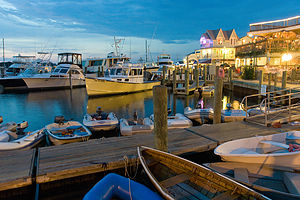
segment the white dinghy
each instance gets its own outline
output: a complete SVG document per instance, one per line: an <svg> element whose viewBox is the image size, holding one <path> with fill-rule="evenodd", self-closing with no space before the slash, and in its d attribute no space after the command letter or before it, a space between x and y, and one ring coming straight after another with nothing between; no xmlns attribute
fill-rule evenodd
<svg viewBox="0 0 300 200"><path fill-rule="evenodd" d="M220 145L215 149L214 153L222 157L222 160L226 161L248 163L254 163L284 167L292 168L295 169L300 168L300 151L289 148L291 144L297 142L296 138L300 138L300 131L292 131L288 132L270 135L264 136L260 136L235 140Z"/></svg>
<svg viewBox="0 0 300 200"><path fill-rule="evenodd" d="M25 149L29 149L34 147L40 143L43 140L44 136L44 129L40 129L42 130L38 130L31 132L26 133L23 135L17 135L16 133L9 131L8 130L5 134L9 137L9 140L4 142L5 141L1 141L0 144L0 150L8 150Z"/></svg>
<svg viewBox="0 0 300 200"><path fill-rule="evenodd" d="M184 115L190 119L198 122L202 124L203 122L204 124L206 120L213 120L213 113L214 113L212 108L201 109L201 108L192 109L191 107L186 107L184 110Z"/></svg>
<svg viewBox="0 0 300 200"><path fill-rule="evenodd" d="M63 116L59 116L55 118L55 123L50 124L45 127L47 136L48 136L50 140L53 144L58 145L82 141L87 141L92 134L91 133L86 127L79 122L75 121L69 121L65 122L65 120Z"/></svg>
<svg viewBox="0 0 300 200"><path fill-rule="evenodd" d="M151 118L147 118L136 120L138 121L128 120L123 118L121 119L120 120L120 129L121 135L126 136L134 135L139 134L143 134L152 133L154 126L154 124L152 120L149 119Z"/></svg>
<svg viewBox="0 0 300 200"><path fill-rule="evenodd" d="M191 120L186 117L182 114L181 113L177 113L173 116L168 116L168 121L167 119L168 127L169 131L170 129L183 128L188 128L192 126L193 124ZM154 123L154 115L153 113L150 117L150 118Z"/></svg>
<svg viewBox="0 0 300 200"><path fill-rule="evenodd" d="M84 116L83 123L89 130L94 131L105 131L112 130L117 128L119 122L117 117L116 116L113 112L108 113L110 114L104 113L102 112L101 107L98 107L96 113L91 115L87 114Z"/></svg>
<svg viewBox="0 0 300 200"><path fill-rule="evenodd" d="M227 109L221 111L221 118L222 122L228 122L243 121L246 117L247 113L243 110L232 109L232 105L229 103L226 105Z"/></svg>

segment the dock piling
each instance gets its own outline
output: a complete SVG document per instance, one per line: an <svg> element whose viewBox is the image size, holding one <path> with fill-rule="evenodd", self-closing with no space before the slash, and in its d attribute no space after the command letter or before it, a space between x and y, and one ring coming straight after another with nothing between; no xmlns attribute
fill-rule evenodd
<svg viewBox="0 0 300 200"><path fill-rule="evenodd" d="M166 80L166 66L163 66L163 75L161 84L164 85L165 85L165 80L166 82L165 78Z"/></svg>
<svg viewBox="0 0 300 200"><path fill-rule="evenodd" d="M268 73L268 91L271 91L271 73Z"/></svg>
<svg viewBox="0 0 300 200"><path fill-rule="evenodd" d="M215 87L214 100L214 108L213 123L216 124L221 123L221 118L222 100L223 82L222 78L217 74L215 78L215 82L214 87ZM217 67L217 72L219 71L219 67Z"/></svg>
<svg viewBox="0 0 300 200"><path fill-rule="evenodd" d="M189 70L185 70L185 95L189 95Z"/></svg>
<svg viewBox="0 0 300 200"><path fill-rule="evenodd" d="M72 82L72 74L70 70L69 73L69 79L70 89L73 89Z"/></svg>
<svg viewBox="0 0 300 200"><path fill-rule="evenodd" d="M196 82L196 89L200 88L199 87L199 68L200 67L196 66L195 74L195 78L194 78Z"/></svg>
<svg viewBox="0 0 300 200"><path fill-rule="evenodd" d="M97 76L100 77L101 76L100 67L99 65L98 67L98 71Z"/></svg>
<svg viewBox="0 0 300 200"><path fill-rule="evenodd" d="M205 64L204 69L204 83L206 86L207 80L207 66Z"/></svg>
<svg viewBox="0 0 300 200"><path fill-rule="evenodd" d="M168 151L168 139L167 118L167 87L162 85L158 86L153 87L153 101L154 107L153 105L154 117L154 138L155 148L166 152Z"/></svg>
<svg viewBox="0 0 300 200"><path fill-rule="evenodd" d="M175 94L176 93L177 83L176 84L177 74L178 69L176 66L175 69L173 72L173 94Z"/></svg>

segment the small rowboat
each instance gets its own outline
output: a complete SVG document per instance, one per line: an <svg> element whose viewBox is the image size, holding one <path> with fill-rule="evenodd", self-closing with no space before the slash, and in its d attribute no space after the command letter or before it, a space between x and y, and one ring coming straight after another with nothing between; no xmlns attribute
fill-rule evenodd
<svg viewBox="0 0 300 200"><path fill-rule="evenodd" d="M281 200L292 199L300 199L300 190L299 183L300 173L294 173L291 171L283 171L282 168L276 169L277 167L260 164L241 163L229 162L218 162L216 163L209 163L204 165L225 175L233 178L237 181L260 192L261 193L273 199Z"/></svg>
<svg viewBox="0 0 300 200"><path fill-rule="evenodd" d="M190 119L198 122L202 124L203 123L207 120L207 121L212 120L213 120L213 115L214 113L212 108L201 109L199 108L193 109L189 107L186 107L184 110L184 115Z"/></svg>
<svg viewBox="0 0 300 200"><path fill-rule="evenodd" d="M191 120L190 120L182 114L180 113L176 113L175 116L168 116L167 122L168 124L168 129L171 130L169 129L184 128L188 128L192 126L193 124ZM150 118L154 123L154 115L153 113L150 117Z"/></svg>
<svg viewBox="0 0 300 200"><path fill-rule="evenodd" d="M121 119L120 120L120 129L121 135L126 136L134 135L139 134L143 134L152 133L154 126L154 125L153 121L148 118L144 118L143 120L139 120L135 122L123 118Z"/></svg>
<svg viewBox="0 0 300 200"><path fill-rule="evenodd" d="M230 141L222 144L217 147L214 151L215 154L221 156L224 161L250 163L265 164L291 168L298 169L300 168L300 151L290 152L288 151L289 145L286 144L297 142L296 138L300 138L300 131L290 131L292 132L287 132L264 136L260 136L241 139Z"/></svg>
<svg viewBox="0 0 300 200"><path fill-rule="evenodd" d="M83 200L109 200L113 199L130 200L162 200L162 198L156 193L151 190L145 186L139 183L129 179L113 173L111 173L107 175L102 179L84 196Z"/></svg>
<svg viewBox="0 0 300 200"><path fill-rule="evenodd" d="M165 199L268 199L268 198L241 184L218 173L214 172L206 167L197 164L190 161L171 154L147 147L138 147L138 155L141 163L146 173L153 184L160 193Z"/></svg>
<svg viewBox="0 0 300 200"><path fill-rule="evenodd" d="M83 141L87 141L92 134L91 133L86 127L79 122L75 121L68 121L64 123L54 123L50 124L45 127L46 133L50 140L54 145L58 145L76 142Z"/></svg>
<svg viewBox="0 0 300 200"><path fill-rule="evenodd" d="M4 142L1 141L0 144L0 149L1 151L6 150L26 149L29 149L37 145L43 140L44 136L44 129L40 129L42 130L38 130L31 132L26 133L23 135L18 135L15 133L9 131L4 134L7 134L10 139L8 141Z"/></svg>
<svg viewBox="0 0 300 200"><path fill-rule="evenodd" d="M112 130L116 128L117 128L119 122L117 117L116 116L113 112L110 112L105 119L97 119L92 117L91 115L87 114L84 116L83 123L86 127L92 131L105 131Z"/></svg>

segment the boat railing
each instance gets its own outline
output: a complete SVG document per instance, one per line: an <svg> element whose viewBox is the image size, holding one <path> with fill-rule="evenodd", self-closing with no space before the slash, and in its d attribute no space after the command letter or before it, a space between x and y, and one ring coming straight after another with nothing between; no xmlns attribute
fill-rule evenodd
<svg viewBox="0 0 300 200"><path fill-rule="evenodd" d="M246 120L252 122L259 124L264 124L262 125L268 126L275 122L289 122L296 119L300 118L300 88L288 88L290 89L285 89L268 92L264 93L245 96L242 101L241 104L242 109L246 111L249 114L250 114L249 109L256 109L262 113L253 115L246 115ZM262 96L266 97L262 99ZM258 103L252 103L256 101Z"/></svg>

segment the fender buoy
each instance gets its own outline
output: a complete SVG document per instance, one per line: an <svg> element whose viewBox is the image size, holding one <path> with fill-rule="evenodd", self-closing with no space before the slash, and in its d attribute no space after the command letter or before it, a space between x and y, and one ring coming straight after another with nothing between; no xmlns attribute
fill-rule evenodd
<svg viewBox="0 0 300 200"><path fill-rule="evenodd" d="M224 78L225 74L224 73L224 69L220 68L219 67L218 75L219 77Z"/></svg>

